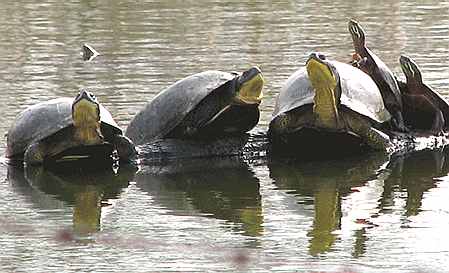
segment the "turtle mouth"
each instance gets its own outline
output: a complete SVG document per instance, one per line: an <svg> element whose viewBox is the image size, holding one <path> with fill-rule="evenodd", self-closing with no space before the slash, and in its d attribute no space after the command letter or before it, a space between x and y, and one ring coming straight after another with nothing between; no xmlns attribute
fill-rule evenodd
<svg viewBox="0 0 449 273"><path fill-rule="evenodd" d="M265 81L261 72L259 68L254 67L242 73L237 82L237 88L238 90L235 97L235 102L238 104L260 104L263 97L263 88Z"/></svg>
<svg viewBox="0 0 449 273"><path fill-rule="evenodd" d="M98 102L96 100L95 96L85 91L81 91L79 95L75 99L72 105L72 117L74 126L76 130L75 136L81 143L88 144L92 144L97 143L102 138L99 132L100 124L100 111Z"/></svg>
<svg viewBox="0 0 449 273"><path fill-rule="evenodd" d="M312 53L306 64L307 73L312 86L315 92L313 112L316 114L319 124L325 127L334 128L338 128L338 114L337 103L338 99L336 94L336 90L338 86L338 82L334 73L325 59L324 55L316 53Z"/></svg>

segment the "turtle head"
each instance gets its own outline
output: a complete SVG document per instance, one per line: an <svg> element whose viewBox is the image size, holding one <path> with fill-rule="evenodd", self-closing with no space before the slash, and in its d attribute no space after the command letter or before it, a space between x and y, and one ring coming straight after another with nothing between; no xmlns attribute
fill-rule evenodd
<svg viewBox="0 0 449 273"><path fill-rule="evenodd" d="M96 57L100 55L93 47L86 43L82 45L82 56L83 60L89 62L93 60Z"/></svg>
<svg viewBox="0 0 449 273"><path fill-rule="evenodd" d="M356 52L360 54L361 49L365 47L365 33L363 29L358 22L354 20L350 20L348 24L348 28L351 35Z"/></svg>
<svg viewBox="0 0 449 273"><path fill-rule="evenodd" d="M409 57L405 55L401 55L399 59L400 65L402 70L406 77L408 83L409 82L414 82L421 83L422 81L422 76L419 68L417 64Z"/></svg>
<svg viewBox="0 0 449 273"><path fill-rule="evenodd" d="M99 141L102 137L100 131L100 106L95 96L91 93L85 90L81 90L74 100L72 104L72 117L74 126L76 130L76 134L75 135L78 140L85 144L92 144Z"/></svg>
<svg viewBox="0 0 449 273"><path fill-rule="evenodd" d="M338 73L335 66L330 62L327 59L322 53L315 52L310 54L306 64L306 69L311 85L315 92L313 112L318 119L317 121L322 125L328 128L337 128L339 116L338 111L338 106L340 102L341 91L340 88L340 81Z"/></svg>
<svg viewBox="0 0 449 273"><path fill-rule="evenodd" d="M264 79L261 70L255 66L245 71L238 76L236 80L236 99L237 103L242 104L259 104L263 98L263 94L262 90L264 85Z"/></svg>

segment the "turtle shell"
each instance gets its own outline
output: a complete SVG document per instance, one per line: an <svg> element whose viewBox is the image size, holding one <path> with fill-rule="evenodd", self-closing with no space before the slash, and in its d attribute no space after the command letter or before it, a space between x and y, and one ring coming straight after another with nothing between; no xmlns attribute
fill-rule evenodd
<svg viewBox="0 0 449 273"><path fill-rule="evenodd" d="M395 98L397 104L399 105L400 109L402 109L402 98L400 90L397 82L395 77L393 73L381 59L375 54L370 50L366 47L366 51L368 55L372 58L373 63L377 68L379 72L379 75L371 75L374 79L374 81L384 81L393 94ZM376 78L379 77L381 78Z"/></svg>
<svg viewBox="0 0 449 273"><path fill-rule="evenodd" d="M328 61L334 65L340 77L341 95L340 101L342 105L377 123L382 123L387 121L391 118L390 114L386 109L380 92L377 86L371 78L364 72L347 64L335 61ZM313 104L313 100L315 93L312 87L305 67L300 69L290 76L281 90L278 96L273 114L273 119L279 115L307 104ZM339 108L344 111L345 108Z"/></svg>
<svg viewBox="0 0 449 273"><path fill-rule="evenodd" d="M445 118L445 128L449 127L449 120L445 117L449 117L449 103L442 95L435 91L427 85L423 83L423 88L425 91L426 96L430 97L438 106L439 108L442 112Z"/></svg>
<svg viewBox="0 0 449 273"><path fill-rule="evenodd" d="M422 82L421 85L421 90L426 97L427 97L436 104L438 108L442 111L444 117L445 117L445 127L448 128L449 126L449 121L446 117L449 117L449 103L443 96L426 84ZM407 83L403 81L398 79L397 81L400 89L403 94L408 94L409 92L407 85Z"/></svg>
<svg viewBox="0 0 449 273"><path fill-rule="evenodd" d="M194 109L201 101L213 91L227 82L234 79L237 74L218 71L207 71L195 74L178 81L161 92L150 101L146 105L133 119L130 123L125 134L137 145L148 143L156 139L162 138L166 135L180 123L188 113Z"/></svg>
<svg viewBox="0 0 449 273"><path fill-rule="evenodd" d="M34 142L44 139L67 127L73 125L72 116L72 108L73 98L57 98L31 106L19 114L13 124L10 128L7 135L7 143L6 156L11 157L18 155L23 154L29 145ZM114 120L109 112L100 104L100 118L102 123L113 129L116 134L122 134L122 131Z"/></svg>

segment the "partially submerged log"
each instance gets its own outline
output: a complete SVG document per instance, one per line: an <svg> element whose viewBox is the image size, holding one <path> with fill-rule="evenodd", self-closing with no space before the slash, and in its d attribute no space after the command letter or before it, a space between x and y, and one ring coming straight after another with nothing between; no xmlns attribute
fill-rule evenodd
<svg viewBox="0 0 449 273"><path fill-rule="evenodd" d="M347 155L338 153L338 149L334 151L315 153L313 151L313 145L319 145L319 142L304 144L312 147L305 152L299 147L288 146L281 149L272 145L265 131L254 131L250 133L240 136L223 138L215 140L202 141L171 139L162 139L154 142L139 146L139 159L141 164L146 165L154 164L160 162L198 158L229 157L237 157L247 160L265 160L270 157L292 157L300 160L314 158L337 158ZM407 134L403 133L394 132L390 134L392 141L392 146L390 150L381 152L388 155L397 154L404 154L415 151L426 149L437 149L443 147L448 144L449 140L448 134L444 134L437 136L420 133ZM355 153L370 153L375 152L362 147ZM346 147L335 147L343 151Z"/></svg>

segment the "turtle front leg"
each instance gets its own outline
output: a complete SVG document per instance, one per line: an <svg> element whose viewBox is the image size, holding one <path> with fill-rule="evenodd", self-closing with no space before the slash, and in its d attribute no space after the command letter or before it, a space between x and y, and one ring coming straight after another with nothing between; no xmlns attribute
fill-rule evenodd
<svg viewBox="0 0 449 273"><path fill-rule="evenodd" d="M392 113L393 117L392 120L394 128L400 131L401 132L405 132L405 133L409 132L409 130L405 125L404 119L402 113L398 108L396 111L395 109L395 113Z"/></svg>
<svg viewBox="0 0 449 273"><path fill-rule="evenodd" d="M345 115L344 118L347 127L353 132L362 138L368 146L374 150L383 151L389 152L392 148L392 144L389 136L381 131L370 126L364 118L357 116L349 115Z"/></svg>
<svg viewBox="0 0 449 273"><path fill-rule="evenodd" d="M445 120L444 116L440 108L426 96L422 94L408 94L403 96L408 107L414 109L414 111L419 113L421 111L434 113L434 117L432 123L432 125L429 131L433 134L438 135L443 132L444 128Z"/></svg>
<svg viewBox="0 0 449 273"><path fill-rule="evenodd" d="M367 145L371 147L371 148L375 150L388 151L392 148L392 145L389 136L381 131L377 129L373 128L369 128L364 132L367 141Z"/></svg>
<svg viewBox="0 0 449 273"><path fill-rule="evenodd" d="M46 156L46 149L44 144L42 143L36 142L38 143L32 143L26 150L24 154L24 160L26 164L32 165L36 165L43 164L44 160Z"/></svg>
<svg viewBox="0 0 449 273"><path fill-rule="evenodd" d="M310 124L314 120L314 115L312 111L312 107L304 108L302 112L288 112L280 114L270 123L269 129L270 131L280 135L285 134L291 133L301 128Z"/></svg>
<svg viewBox="0 0 449 273"><path fill-rule="evenodd" d="M359 69L368 74L369 72L369 65L367 57L363 57L363 59L359 54L355 53L352 55L352 59L350 63L353 66Z"/></svg>
<svg viewBox="0 0 449 273"><path fill-rule="evenodd" d="M135 163L137 159L138 152L135 147L135 146L131 140L125 136L121 135L116 135L113 140L112 143L113 145L117 151L119 158L120 162L131 163Z"/></svg>

